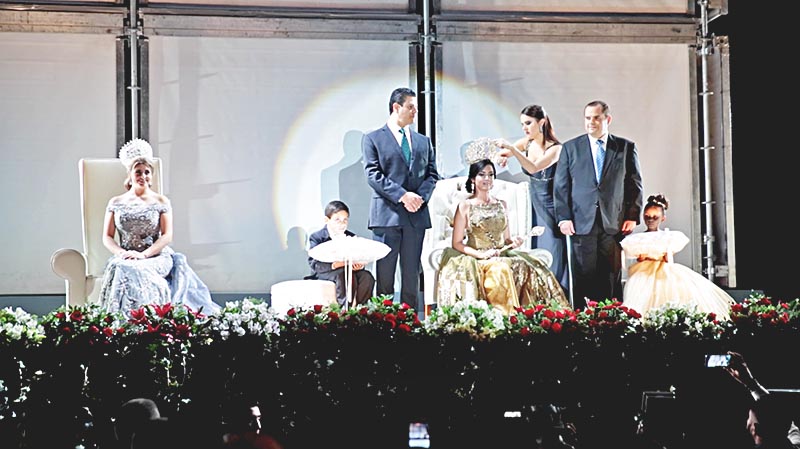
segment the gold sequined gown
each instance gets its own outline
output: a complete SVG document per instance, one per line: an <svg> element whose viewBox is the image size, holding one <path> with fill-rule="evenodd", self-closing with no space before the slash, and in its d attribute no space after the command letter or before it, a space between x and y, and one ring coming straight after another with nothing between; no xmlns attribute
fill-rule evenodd
<svg viewBox="0 0 800 449"><path fill-rule="evenodd" d="M439 305L448 305L465 298L484 299L505 314L511 314L515 307L526 306L542 303L547 304L554 300L568 308L569 303L553 273L543 263L523 252L510 250L506 251L499 257L483 260L462 253L452 248L445 248L441 262L437 286L437 301ZM504 247L504 231L507 225L505 209L503 203L497 202L484 205L471 205L468 213L467 240L466 245L481 251L489 249L498 249Z"/></svg>

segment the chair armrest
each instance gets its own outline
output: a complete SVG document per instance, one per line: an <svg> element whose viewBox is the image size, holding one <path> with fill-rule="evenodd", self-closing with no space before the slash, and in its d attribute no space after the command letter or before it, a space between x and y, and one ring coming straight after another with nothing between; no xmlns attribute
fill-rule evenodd
<svg viewBox="0 0 800 449"><path fill-rule="evenodd" d="M85 256L76 250L72 249L58 249L51 257L51 266L54 273L65 280L66 288L66 305L81 305L86 303L86 299L94 284L94 278L87 276L86 268L87 264Z"/></svg>
<svg viewBox="0 0 800 449"><path fill-rule="evenodd" d="M440 270L440 265L443 253L445 248L443 247L433 249L428 256L428 263L431 268L436 271Z"/></svg>

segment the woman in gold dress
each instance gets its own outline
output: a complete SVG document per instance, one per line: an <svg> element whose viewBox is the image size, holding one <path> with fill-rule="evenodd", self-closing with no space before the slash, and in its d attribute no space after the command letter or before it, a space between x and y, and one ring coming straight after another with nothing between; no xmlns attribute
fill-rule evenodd
<svg viewBox="0 0 800 449"><path fill-rule="evenodd" d="M523 237L511 238L507 223L506 204L490 194L495 176L495 165L487 158L471 164L465 189L472 195L458 205L453 222L452 247L444 250L438 277L437 297L440 305L446 305L465 298L483 299L506 314L513 313L514 308L555 301L565 307L569 307L569 303L553 273L540 261L523 252L513 250L523 243Z"/></svg>

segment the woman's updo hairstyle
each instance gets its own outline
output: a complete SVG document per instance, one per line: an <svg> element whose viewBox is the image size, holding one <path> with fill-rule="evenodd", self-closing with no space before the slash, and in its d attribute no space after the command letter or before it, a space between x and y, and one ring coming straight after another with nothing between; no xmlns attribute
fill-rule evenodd
<svg viewBox="0 0 800 449"><path fill-rule="evenodd" d="M465 187L468 193L474 193L474 181L480 171L484 169L487 166L491 166L494 173L493 176L496 176L496 170L494 164L491 160L487 159L482 159L470 165L468 177Z"/></svg>

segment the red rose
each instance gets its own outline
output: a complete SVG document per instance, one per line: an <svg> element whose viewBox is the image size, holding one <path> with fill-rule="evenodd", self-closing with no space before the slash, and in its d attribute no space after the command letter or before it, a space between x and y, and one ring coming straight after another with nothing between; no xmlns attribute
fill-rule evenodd
<svg viewBox="0 0 800 449"><path fill-rule="evenodd" d="M329 311L327 315L331 322L335 322L338 321L339 317L339 315L334 311Z"/></svg>
<svg viewBox="0 0 800 449"><path fill-rule="evenodd" d="M112 337L114 334L114 330L112 329L113 328L107 327L103 329L103 333L108 337Z"/></svg>
<svg viewBox="0 0 800 449"><path fill-rule="evenodd" d="M411 327L404 323L402 323L398 326L398 330L405 332L409 332L411 331Z"/></svg>
<svg viewBox="0 0 800 449"><path fill-rule="evenodd" d="M296 314L296 310L294 308L290 308L287 312L287 316L294 317Z"/></svg>
<svg viewBox="0 0 800 449"><path fill-rule="evenodd" d="M95 334L99 333L100 331L100 330L97 326L93 325L92 324L89 328L90 333Z"/></svg>
<svg viewBox="0 0 800 449"><path fill-rule="evenodd" d="M61 320L65 318L66 316L67 315L63 312L57 312L55 316L59 319Z"/></svg>
<svg viewBox="0 0 800 449"><path fill-rule="evenodd" d="M391 299L384 299L382 303L384 307L385 306L392 306L393 302L393 300ZM405 304L404 302L403 304Z"/></svg>
<svg viewBox="0 0 800 449"><path fill-rule="evenodd" d="M403 310L399 310L397 313L397 318L400 320L405 320L406 318L406 312Z"/></svg>
<svg viewBox="0 0 800 449"><path fill-rule="evenodd" d="M529 319L533 318L533 317L535 313L534 309L526 309L524 312L525 317Z"/></svg>
<svg viewBox="0 0 800 449"><path fill-rule="evenodd" d="M367 315L368 311L367 307L362 307L358 312L359 315L363 316Z"/></svg>
<svg viewBox="0 0 800 449"><path fill-rule="evenodd" d="M518 322L517 316L513 315L509 318L511 324L516 325Z"/></svg>
<svg viewBox="0 0 800 449"><path fill-rule="evenodd" d="M526 326L521 329L520 330L520 335L524 335L523 336L530 334L530 329Z"/></svg>
<svg viewBox="0 0 800 449"><path fill-rule="evenodd" d="M545 318L540 322L540 326L545 329L549 329L550 328L552 323L549 319Z"/></svg>
<svg viewBox="0 0 800 449"><path fill-rule="evenodd" d="M322 305L321 305L318 304L313 306L314 313L320 313L322 310Z"/></svg>
<svg viewBox="0 0 800 449"><path fill-rule="evenodd" d="M554 333L560 333L562 329L562 325L560 323L556 322L554 322L551 328Z"/></svg>
<svg viewBox="0 0 800 449"><path fill-rule="evenodd" d="M70 320L75 321L81 321L83 317L82 312L79 310L74 310L70 315Z"/></svg>

